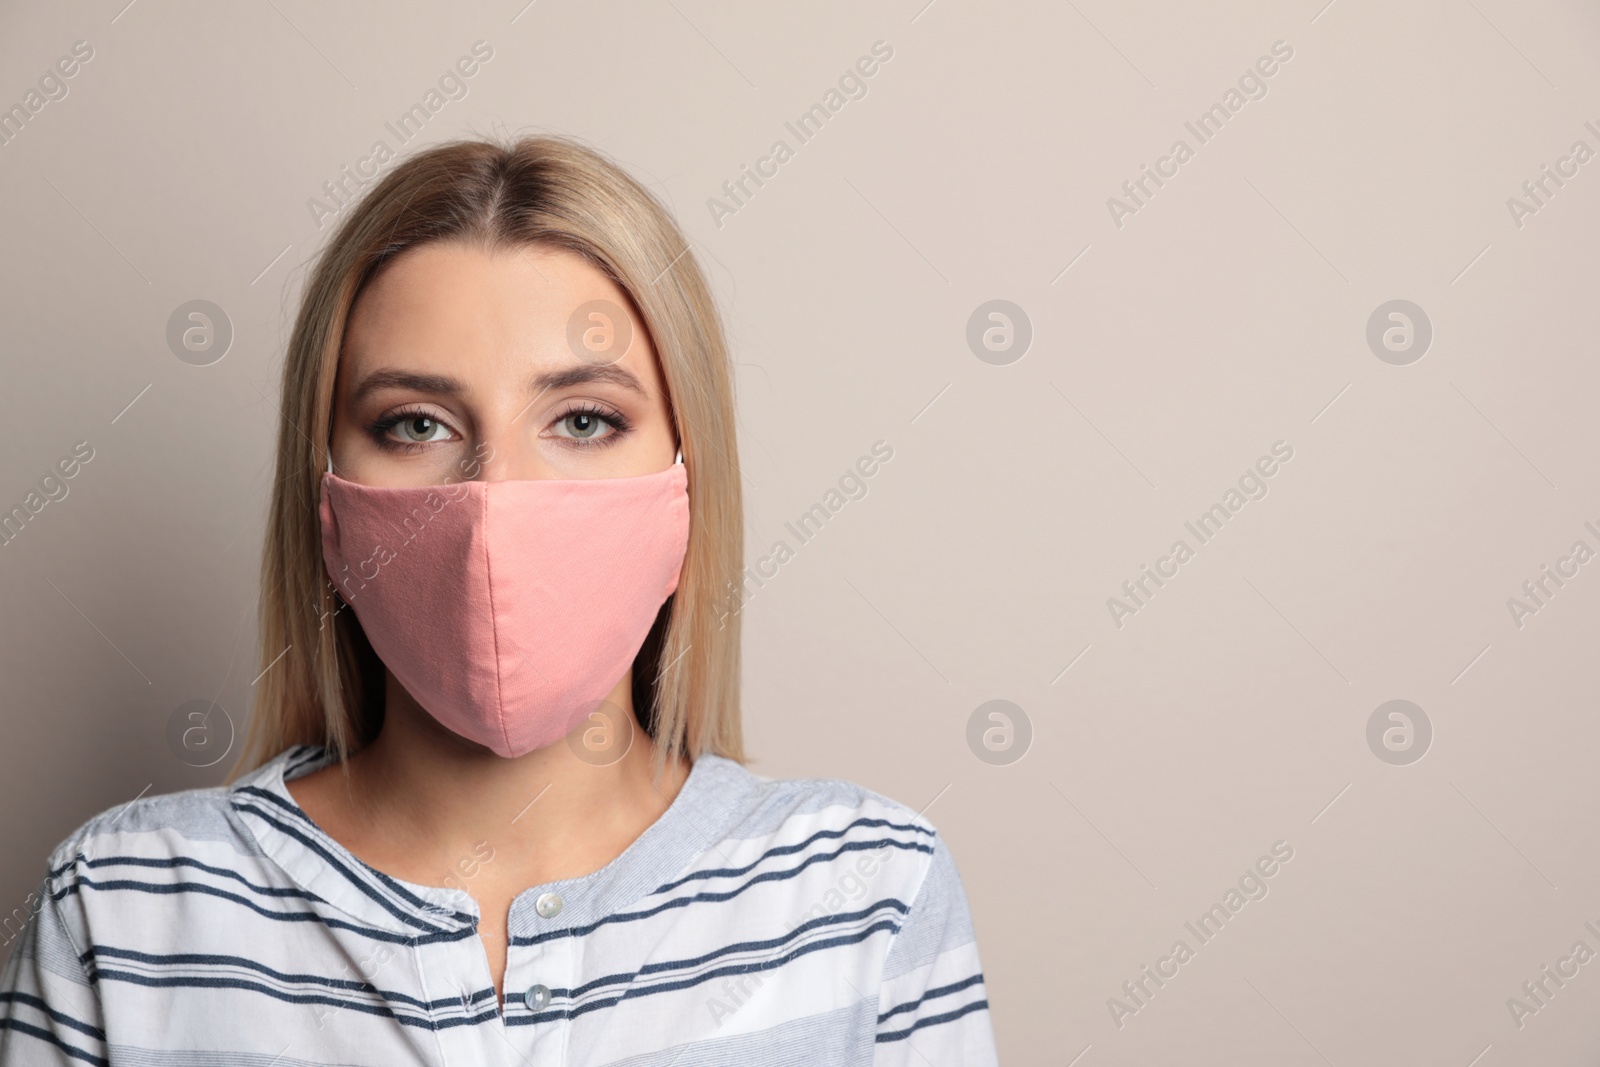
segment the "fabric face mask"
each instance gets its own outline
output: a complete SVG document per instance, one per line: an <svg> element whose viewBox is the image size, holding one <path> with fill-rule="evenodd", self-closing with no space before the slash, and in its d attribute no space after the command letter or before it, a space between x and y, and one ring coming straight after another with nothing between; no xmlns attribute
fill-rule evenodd
<svg viewBox="0 0 1600 1067"><path fill-rule="evenodd" d="M342 599L353 608L375 652L420 705L446 727L510 759L558 741L592 713L626 673L668 596L676 590L688 540L687 476L680 449L673 465L660 473L613 479L468 481L421 487L371 487L341 478L329 470L322 475L319 510L324 563Z"/></svg>

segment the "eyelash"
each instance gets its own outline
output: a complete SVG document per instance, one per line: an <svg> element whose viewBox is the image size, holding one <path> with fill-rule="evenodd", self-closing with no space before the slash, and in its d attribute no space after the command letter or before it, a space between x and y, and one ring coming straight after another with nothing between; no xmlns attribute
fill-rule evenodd
<svg viewBox="0 0 1600 1067"><path fill-rule="evenodd" d="M613 432L600 438L587 439L558 435L572 447L587 449L606 447L632 430L631 423L621 412L602 407L592 402L579 402L560 414L555 420L557 424L576 415L587 415L598 418L612 427ZM403 442L388 435L394 426L411 419L426 418L443 425L443 421L438 419L428 410L415 407L401 408L382 417L371 425L370 430L374 438L380 446L391 451L412 454L437 442Z"/></svg>

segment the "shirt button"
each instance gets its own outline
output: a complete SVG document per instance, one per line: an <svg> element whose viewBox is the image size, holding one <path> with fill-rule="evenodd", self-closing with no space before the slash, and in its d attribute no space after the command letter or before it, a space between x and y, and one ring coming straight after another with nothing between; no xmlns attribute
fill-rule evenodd
<svg viewBox="0 0 1600 1067"><path fill-rule="evenodd" d="M524 996L525 1002L530 1010L537 1011L541 1010L549 1004L551 997L549 988L542 984L536 984L528 988Z"/></svg>
<svg viewBox="0 0 1600 1067"><path fill-rule="evenodd" d="M538 897L535 904L536 911L543 918L552 918L559 914L563 907L563 899L555 893L546 893Z"/></svg>

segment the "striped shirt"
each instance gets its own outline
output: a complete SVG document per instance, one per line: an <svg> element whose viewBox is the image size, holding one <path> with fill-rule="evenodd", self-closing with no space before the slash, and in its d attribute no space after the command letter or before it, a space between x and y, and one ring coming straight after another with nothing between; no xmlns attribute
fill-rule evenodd
<svg viewBox="0 0 1600 1067"><path fill-rule="evenodd" d="M856 784L832 779L768 779L720 756L700 755L668 809L613 861L592 874L533 886L517 896L509 913L504 1009L497 1002L471 896L462 888L427 887L388 876L365 864L309 820L283 783L334 758L320 746L292 747L231 785L144 798L93 817L58 846L0 979L0 1066L81 1064L204 1067L615 1065L987 1065L997 1062L983 977L963 886L945 842L920 814Z"/></svg>

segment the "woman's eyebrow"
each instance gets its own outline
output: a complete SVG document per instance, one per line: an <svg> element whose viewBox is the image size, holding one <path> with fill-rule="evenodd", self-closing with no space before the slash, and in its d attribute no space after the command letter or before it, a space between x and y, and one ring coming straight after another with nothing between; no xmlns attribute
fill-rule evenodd
<svg viewBox="0 0 1600 1067"><path fill-rule="evenodd" d="M535 375L529 382L529 391L536 393L592 382L605 382L629 389L648 399L649 395L637 377L629 370L616 364L585 364ZM402 388L456 397L463 395L468 391L462 382L449 376L411 372L392 369L380 369L369 374L356 386L351 395L352 402L358 403L375 391L386 388Z"/></svg>
<svg viewBox="0 0 1600 1067"><path fill-rule="evenodd" d="M590 382L606 382L634 391L649 400L649 395L637 377L625 367L613 364L582 364L557 371L551 371L535 376L530 383L530 391L538 393L552 389L561 389Z"/></svg>
<svg viewBox="0 0 1600 1067"><path fill-rule="evenodd" d="M391 369L380 369L368 375L352 390L351 401L357 403L376 391L387 388L402 388L454 396L459 396L465 392L464 386L457 380L447 376L409 372Z"/></svg>

